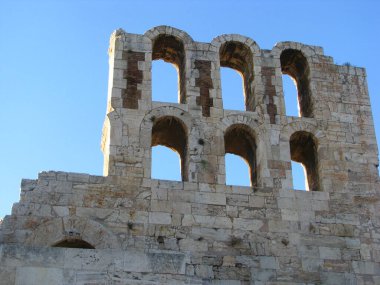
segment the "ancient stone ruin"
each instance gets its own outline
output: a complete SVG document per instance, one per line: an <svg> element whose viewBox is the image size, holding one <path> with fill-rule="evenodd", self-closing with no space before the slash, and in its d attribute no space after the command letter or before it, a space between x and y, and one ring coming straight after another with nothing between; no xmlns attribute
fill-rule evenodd
<svg viewBox="0 0 380 285"><path fill-rule="evenodd" d="M117 30L111 36L109 52L109 84L108 103L102 138L102 150L104 154L104 176L52 171L40 173L37 180L22 180L20 202L14 205L10 216L5 217L0 230L0 284L34 285L39 284L212 284L218 285L273 284L380 284L380 231L378 153L364 69L348 65L336 65L331 57L324 55L322 48L293 42L277 43L272 50L263 50L250 38L234 34L218 36L210 43L195 42L187 33L171 27L159 26L139 35ZM178 68L179 103L152 102L151 63L157 58L173 64ZM182 182L151 179L151 152L155 145L163 145L176 151L181 157ZM223 108L220 67L229 67L241 73L244 84L244 95L246 111L227 110ZM225 153L237 154L249 164L251 187L229 186L225 183ZM282 74L290 75L297 84L300 117L292 117L285 114ZM291 161L300 162L306 169L309 191L293 191Z"/></svg>

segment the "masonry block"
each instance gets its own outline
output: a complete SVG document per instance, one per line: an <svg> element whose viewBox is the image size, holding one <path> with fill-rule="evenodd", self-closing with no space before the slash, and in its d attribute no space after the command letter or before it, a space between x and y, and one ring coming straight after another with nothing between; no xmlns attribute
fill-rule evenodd
<svg viewBox="0 0 380 285"><path fill-rule="evenodd" d="M322 48L294 42L279 42L270 50L261 49L254 40L237 34L220 35L208 43L195 42L186 32L168 26L158 26L141 35L118 30L111 35L108 100L101 144L104 157L104 176L56 171L41 172L36 180L22 179L20 202L13 205L12 214L0 222L0 284L8 285L63 284L211 284L215 285L278 284L380 284L380 223L379 160L364 68L336 65L331 57L324 55ZM175 66L178 72L178 102L152 102L152 61L160 59ZM176 152L180 158L181 181L151 179L152 146L165 146ZM220 67L230 67L242 74L243 88L244 110L226 110L223 105ZM235 154L247 162L250 186L226 185L226 154ZM282 75L288 75L295 81L300 116L287 116L285 110ZM292 161L303 165L307 184L307 191L294 191Z"/></svg>

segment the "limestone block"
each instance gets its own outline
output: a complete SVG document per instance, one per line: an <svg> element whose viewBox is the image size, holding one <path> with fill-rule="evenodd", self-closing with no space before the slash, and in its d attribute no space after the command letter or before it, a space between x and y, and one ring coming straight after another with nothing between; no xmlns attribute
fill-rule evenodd
<svg viewBox="0 0 380 285"><path fill-rule="evenodd" d="M212 279L214 276L212 268L212 266L204 265L196 265L195 268L195 275L199 277L200 278Z"/></svg>
<svg viewBox="0 0 380 285"><path fill-rule="evenodd" d="M341 259L341 252L339 248L321 247L319 247L319 254L321 259L337 259L335 260Z"/></svg>
<svg viewBox="0 0 380 285"><path fill-rule="evenodd" d="M261 220L255 220L240 218L236 218L234 219L233 220L233 228L236 229L243 229L249 231L259 231L260 229L264 224L265 223Z"/></svg>
<svg viewBox="0 0 380 285"><path fill-rule="evenodd" d="M323 262L319 258L315 258L309 257L311 258L302 258L302 266L303 270L307 271L308 272L319 272L321 269Z"/></svg>
<svg viewBox="0 0 380 285"><path fill-rule="evenodd" d="M314 258L320 259L319 258L319 251L318 247L314 246L305 246L301 245L303 246L298 246L298 248L297 249L300 254L301 257Z"/></svg>
<svg viewBox="0 0 380 285"><path fill-rule="evenodd" d="M191 191L180 191L172 190L168 192L168 200L173 201L174 203L178 201L192 203L194 202L195 192Z"/></svg>
<svg viewBox="0 0 380 285"><path fill-rule="evenodd" d="M159 200L168 200L168 190L166 189L160 189L152 188L152 200L156 199Z"/></svg>
<svg viewBox="0 0 380 285"><path fill-rule="evenodd" d="M264 197L256 196L251 196L250 194L249 199L249 206L254 207L259 207L257 208L264 207L265 201Z"/></svg>
<svg viewBox="0 0 380 285"><path fill-rule="evenodd" d="M215 228L232 228L232 223L230 218L226 217L203 216L199 215L193 215L195 223L204 227Z"/></svg>
<svg viewBox="0 0 380 285"><path fill-rule="evenodd" d="M42 181L43 180L47 181L48 180L56 180L56 175L57 173L53 171L43 171L38 174L38 182Z"/></svg>
<svg viewBox="0 0 380 285"><path fill-rule="evenodd" d="M61 240L62 239L63 229L63 224L61 220L57 220L57 222L55 221L49 222L45 224L44 224L43 228L37 228L33 233L28 239L26 243L30 245L43 246L52 246L51 242L57 242Z"/></svg>
<svg viewBox="0 0 380 285"><path fill-rule="evenodd" d="M21 184L21 191L30 191L34 190L37 186L37 180L26 179L22 179Z"/></svg>
<svg viewBox="0 0 380 285"><path fill-rule="evenodd" d="M167 212L171 213L173 210L173 206L175 205L169 201L164 201L152 200L151 203L151 211L158 212Z"/></svg>
<svg viewBox="0 0 380 285"><path fill-rule="evenodd" d="M279 266L277 258L269 256L261 256L260 258L259 256L260 266L261 268L266 269L279 269Z"/></svg>
<svg viewBox="0 0 380 285"><path fill-rule="evenodd" d="M195 202L198 203L204 204L221 205L226 205L226 195L222 193L216 193L200 192L196 192L195 195Z"/></svg>
<svg viewBox="0 0 380 285"><path fill-rule="evenodd" d="M191 203L191 212L192 214L210 216L226 216L227 207L223 205L219 205L201 204L197 204L193 203L192 205Z"/></svg>
<svg viewBox="0 0 380 285"><path fill-rule="evenodd" d="M240 281L236 280L212 280L211 283L213 285L240 285L241 283Z"/></svg>
<svg viewBox="0 0 380 285"><path fill-rule="evenodd" d="M271 50L260 49L252 39L239 35L221 35L209 43L195 42L184 32L168 26L159 26L142 35L130 34L118 29L111 38L110 53L110 80L107 116L103 130L102 147L106 177L85 174L48 171L40 173L37 180L22 180L21 199L0 225L0 284L57 284L68 285L109 284L160 285L211 284L215 285L316 284L380 284L380 230L377 158L378 153L364 69L348 66L337 66L331 57L323 55L322 48L294 42L280 42ZM252 136L247 143L236 133L236 152L255 160L253 172L258 176L253 187L226 185L225 152L229 152L225 136L227 129L236 124L243 125ZM152 102L151 75L152 58L161 56L175 64L184 79L180 87L187 100L180 103ZM184 181L151 179L151 149L153 131L160 143L184 153ZM224 110L220 78L220 66L238 67L245 84L249 81L254 97L247 96L248 104L256 104L251 111ZM322 191L293 191L292 172L290 165L292 158L308 166L313 152L317 162L312 166L317 170L311 175ZM288 72L300 88L302 117L290 117L285 114L283 85L281 75ZM184 123L184 134L166 135L157 130L157 118L172 116ZM58 248L53 245L68 239L81 240L89 243L97 249ZM304 151L305 141L294 141L295 132L307 134L315 144L309 151ZM210 67L204 72L195 67L195 61L207 61ZM128 51L138 54L139 60L129 62L125 58ZM133 84L134 72L138 72L139 81ZM222 51L226 49L228 54L220 63ZM134 105L125 104L132 95ZM208 86L201 86L206 77ZM250 50L253 58L246 57ZM241 63L240 55L247 59Z"/></svg>
<svg viewBox="0 0 380 285"><path fill-rule="evenodd" d="M226 267L222 266L220 267L214 267L214 273L215 279L228 280L238 280L249 281L251 276L249 268L245 267Z"/></svg>
<svg viewBox="0 0 380 285"><path fill-rule="evenodd" d="M243 214L242 211L237 210L240 209L244 209L244 207L232 206L227 205L226 208L226 215L230 218L235 218L239 217L246 218L248 217L244 216L244 212Z"/></svg>
<svg viewBox="0 0 380 285"><path fill-rule="evenodd" d="M194 216L189 214L185 214L182 219L182 225L185 226L191 226L195 224L195 221Z"/></svg>
<svg viewBox="0 0 380 285"><path fill-rule="evenodd" d="M308 222L316 220L315 219L315 212L313 211L302 210L302 214L300 214L299 219L300 221L304 221Z"/></svg>
<svg viewBox="0 0 380 285"><path fill-rule="evenodd" d="M325 201L317 200L313 199L312 203L311 204L311 209L314 211L327 211L329 207L328 206L328 201L323 200Z"/></svg>
<svg viewBox="0 0 380 285"><path fill-rule="evenodd" d="M271 232L282 232L286 233L290 231L293 231L294 227L294 223L290 222L292 221L274 220L269 220L268 225L270 233Z"/></svg>
<svg viewBox="0 0 380 285"><path fill-rule="evenodd" d="M200 240L185 239L181 239L179 242L180 250L182 251L201 252L207 251L208 247L208 246L207 242L203 240L199 241Z"/></svg>
<svg viewBox="0 0 380 285"><path fill-rule="evenodd" d="M352 284L352 282L355 282L353 278L352 274L348 273L340 273L330 272L326 273L324 272L320 275L322 275L323 284L333 285L334 284Z"/></svg>
<svg viewBox="0 0 380 285"><path fill-rule="evenodd" d="M252 268L259 268L260 266L260 259L256 256L240 255L242 256L236 256L236 263L242 264L248 267Z"/></svg>
<svg viewBox="0 0 380 285"><path fill-rule="evenodd" d="M94 284L104 285L107 284L110 280L109 273L100 271L102 272L95 271L97 272L91 271L78 271L80 272L76 272L74 281L75 279L76 283L73 284L79 285ZM67 285L71 284L67 283Z"/></svg>
<svg viewBox="0 0 380 285"><path fill-rule="evenodd" d="M254 282L258 284L261 285L267 284L266 281L273 280L273 278L276 274L276 271L272 269L252 268L251 271L251 276L254 276L254 279L258 281L256 282L257 281Z"/></svg>
<svg viewBox="0 0 380 285"><path fill-rule="evenodd" d="M252 219L265 219L265 218L270 216L270 214L263 208L259 208L242 207L238 207L237 210L237 215L233 217L245 218ZM232 216L230 215L229 215L230 217Z"/></svg>
<svg viewBox="0 0 380 285"><path fill-rule="evenodd" d="M297 210L289 209L281 209L282 220L283 219L285 221L298 221L299 219L299 212Z"/></svg>
<svg viewBox="0 0 380 285"><path fill-rule="evenodd" d="M53 284L64 284L63 277L63 270L58 268L38 267L18 267L16 271L15 285L30 285Z"/></svg>
<svg viewBox="0 0 380 285"><path fill-rule="evenodd" d="M186 256L182 253L177 253L161 251L150 251L147 255L149 262L150 267L152 271L161 274L165 273L176 274L185 274L186 270Z"/></svg>
<svg viewBox="0 0 380 285"><path fill-rule="evenodd" d="M49 191L59 193L71 193L72 191L72 182L66 181L50 181L49 184ZM72 179L72 177L69 178Z"/></svg>
<svg viewBox="0 0 380 285"><path fill-rule="evenodd" d="M379 275L380 273L380 264L378 263L367 261L353 261L352 264L353 269L354 273L360 274Z"/></svg>
<svg viewBox="0 0 380 285"><path fill-rule="evenodd" d="M209 228L193 226L191 230L192 235L199 239L199 238L213 240L219 241L226 242L230 241L230 237L232 233L231 229L227 229Z"/></svg>
<svg viewBox="0 0 380 285"><path fill-rule="evenodd" d="M79 183L88 183L90 178L90 175L88 174L70 173L68 173L67 178L68 181ZM63 187L67 188L71 185L69 184L63 184Z"/></svg>
<svg viewBox="0 0 380 285"><path fill-rule="evenodd" d="M171 216L169 213L159 212L150 212L149 215L149 223L156 224L171 224L172 218L171 220Z"/></svg>
<svg viewBox="0 0 380 285"><path fill-rule="evenodd" d="M69 248L64 250L64 269L75 269L100 271L105 270L113 271L122 269L124 261L124 253L119 250L105 250L83 249L71 249Z"/></svg>
<svg viewBox="0 0 380 285"><path fill-rule="evenodd" d="M291 198L282 197L277 200L278 204L278 207L282 209L294 209L296 206L296 200Z"/></svg>
<svg viewBox="0 0 380 285"><path fill-rule="evenodd" d="M190 203L189 203L178 202L173 205L173 213L190 214L192 212L192 208Z"/></svg>
<svg viewBox="0 0 380 285"><path fill-rule="evenodd" d="M246 195L231 194L227 194L226 197L226 201L227 205L245 206L249 206L249 196L245 194Z"/></svg>
<svg viewBox="0 0 380 285"><path fill-rule="evenodd" d="M0 266L0 285L4 285L15 284L15 281L16 269L11 267Z"/></svg>
<svg viewBox="0 0 380 285"><path fill-rule="evenodd" d="M59 217L64 217L69 215L69 208L64 206L53 206L52 208L55 215Z"/></svg>

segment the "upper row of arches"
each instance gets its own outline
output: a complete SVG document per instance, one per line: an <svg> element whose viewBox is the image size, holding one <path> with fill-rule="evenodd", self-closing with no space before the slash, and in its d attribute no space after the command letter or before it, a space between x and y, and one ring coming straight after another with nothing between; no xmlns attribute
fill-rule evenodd
<svg viewBox="0 0 380 285"><path fill-rule="evenodd" d="M221 68L226 67L234 70L241 75L243 84L244 111L254 111L257 103L255 91L258 81L254 78L261 72L254 69L255 66L259 65L262 52L256 42L249 38L235 34L217 36L210 44L210 48L219 53L219 63ZM313 117L313 100L310 85L310 65L311 57L317 55L317 51L311 47L299 43L291 42L283 42L275 45L271 52L273 59L279 63L283 75L288 75L295 82L298 103L299 115L303 117ZM186 51L196 49L195 42L187 33L172 27L164 26L160 26L147 31L144 35L152 41L152 60L162 60L168 63L173 64L177 71L178 77L178 103L186 103L186 70Z"/></svg>

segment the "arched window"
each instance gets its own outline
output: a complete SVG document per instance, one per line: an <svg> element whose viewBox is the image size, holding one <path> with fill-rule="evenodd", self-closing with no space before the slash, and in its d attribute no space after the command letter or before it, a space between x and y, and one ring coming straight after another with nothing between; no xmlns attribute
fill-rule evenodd
<svg viewBox="0 0 380 285"><path fill-rule="evenodd" d="M290 144L291 160L296 162L301 163L305 170L307 179L308 180L304 183L308 186L306 190L319 191L320 189L318 170L317 144L314 136L310 133L302 131L296 131L290 138Z"/></svg>
<svg viewBox="0 0 380 285"><path fill-rule="evenodd" d="M65 239L61 241L52 246L54 247L71 248L94 249L96 248L84 240L78 239Z"/></svg>
<svg viewBox="0 0 380 285"><path fill-rule="evenodd" d="M154 147L159 145L164 146L178 153L180 157L181 161L181 173L182 181L188 181L187 152L187 148L188 144L187 139L187 130L183 122L176 118L171 116L165 116L155 120L153 125L152 132L152 137L151 146ZM165 160L160 162L163 168L165 166Z"/></svg>
<svg viewBox="0 0 380 285"><path fill-rule="evenodd" d="M253 95L254 91L252 86L254 78L253 71L253 56L251 51L249 47L242 43L233 41L229 41L222 44L219 51L220 59L220 67L228 67L233 69L237 71L241 74L243 80L244 92L245 109L248 111L253 111L255 103ZM228 106L224 106L224 108L228 108Z"/></svg>
<svg viewBox="0 0 380 285"><path fill-rule="evenodd" d="M160 35L155 38L153 45L152 60L157 60L161 59L166 62L170 63L174 65L178 72L178 98L179 98L177 102L182 103L186 103L186 73L185 62L185 55L184 46L182 42L174 36L168 35Z"/></svg>
<svg viewBox="0 0 380 285"><path fill-rule="evenodd" d="M293 78L297 88L297 95L299 107L299 115L303 117L313 117L313 108L311 96L310 85L310 78L309 80L310 72L309 65L306 58L301 51L293 49L287 49L282 52L280 57L282 73L288 75ZM289 106L285 106L289 108Z"/></svg>
<svg viewBox="0 0 380 285"><path fill-rule="evenodd" d="M256 146L254 137L251 132L248 126L237 124L232 126L227 129L224 136L225 148L225 153L233 154L239 156L248 164L249 168L250 185L255 187L257 178L256 167Z"/></svg>

